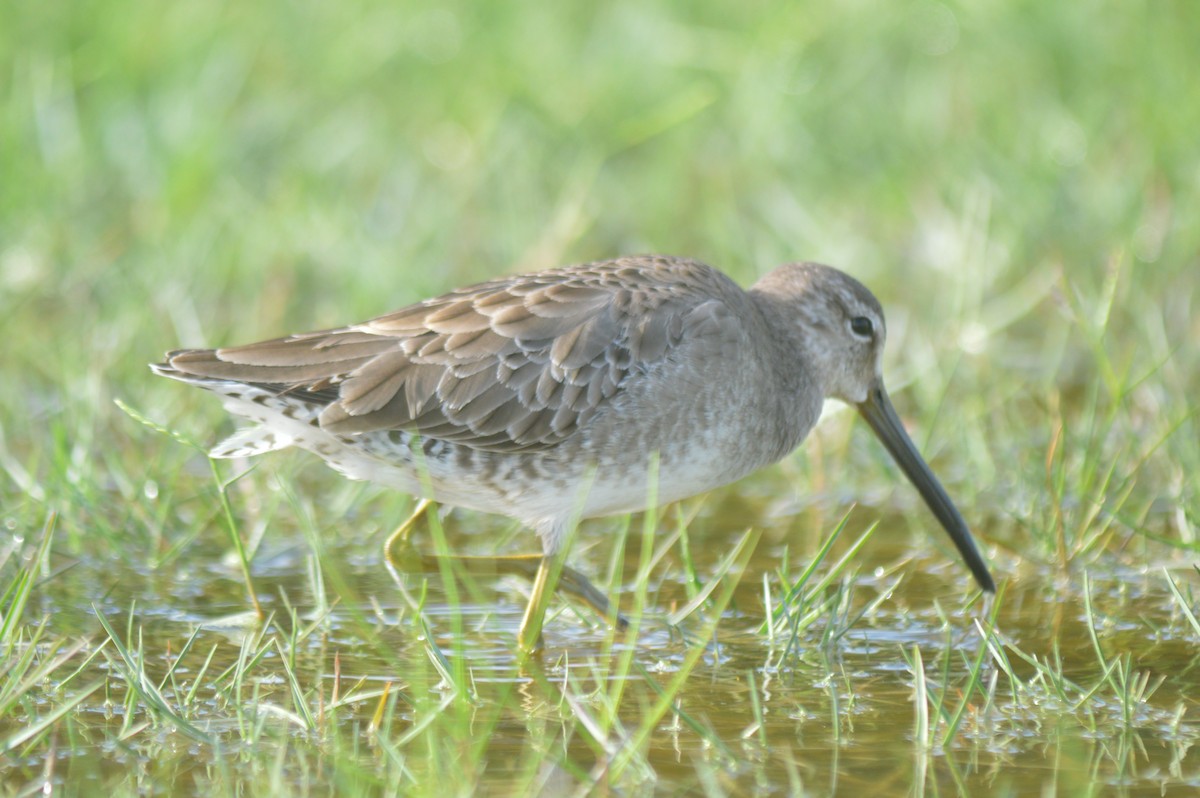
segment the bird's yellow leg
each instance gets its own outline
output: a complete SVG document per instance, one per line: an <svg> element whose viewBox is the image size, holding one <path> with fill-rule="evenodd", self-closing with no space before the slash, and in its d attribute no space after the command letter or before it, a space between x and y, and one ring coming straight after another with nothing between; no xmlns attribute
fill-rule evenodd
<svg viewBox="0 0 1200 798"><path fill-rule="evenodd" d="M414 554L409 538L413 529L428 511L432 501L421 498L410 515L388 538L384 546L385 561L393 568L404 572L412 569L404 566L406 562L410 562ZM399 553L395 550L398 544L401 548Z"/></svg>
<svg viewBox="0 0 1200 798"><path fill-rule="evenodd" d="M432 503L429 499L421 499L408 517L388 538L384 545L385 561L394 570L404 572L440 570L442 557L417 553L410 541L411 532L427 513ZM472 570L471 566L476 564L478 571L489 571L499 574L514 574L532 580L539 603L543 600L547 575L543 575L546 557L539 553L509 555L452 555L452 559ZM614 622L620 630L628 627L628 620L614 609L605 593L597 588L583 574L561 563L556 588L590 606L601 616ZM533 605L532 599L521 628L529 622ZM541 620L539 616L537 627L540 635Z"/></svg>
<svg viewBox="0 0 1200 798"><path fill-rule="evenodd" d="M606 594L592 584L588 578L578 571L564 564L559 575L557 590L578 599L589 606L601 616L614 622L619 629L628 628L628 622L619 612L615 611ZM488 570L497 574L510 574L524 577L536 582L538 571L545 556L539 553L491 556L471 555L454 556L456 560L467 564L468 569L474 563L478 563L482 570Z"/></svg>
<svg viewBox="0 0 1200 798"><path fill-rule="evenodd" d="M536 653L543 649L542 631L546 609L545 602L545 594L554 590L560 568L556 568L555 558L550 556L542 556L539 561L528 604L519 629L517 639L519 648L526 653Z"/></svg>

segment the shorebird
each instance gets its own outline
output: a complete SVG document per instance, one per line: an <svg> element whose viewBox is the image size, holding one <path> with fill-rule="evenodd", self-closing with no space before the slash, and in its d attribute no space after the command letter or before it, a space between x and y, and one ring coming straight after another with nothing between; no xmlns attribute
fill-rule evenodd
<svg viewBox="0 0 1200 798"><path fill-rule="evenodd" d="M942 524L982 589L994 592L994 583L961 515L907 434L884 388L881 365L887 330L879 301L860 282L835 268L808 262L780 265L745 291L720 271L693 259L640 255L496 279L421 302L359 324L234 347L172 351L154 372L218 393L228 411L254 422L211 450L214 457L250 456L294 445L313 452L347 477L371 481L447 505L506 515L534 529L541 540L531 596L517 637L522 649L539 646L546 599L561 572L566 586L603 610L606 600L578 573L563 568L564 541L576 520L645 510L653 478L659 503L669 503L730 483L791 453L815 425L826 398L837 398L857 408Z"/></svg>

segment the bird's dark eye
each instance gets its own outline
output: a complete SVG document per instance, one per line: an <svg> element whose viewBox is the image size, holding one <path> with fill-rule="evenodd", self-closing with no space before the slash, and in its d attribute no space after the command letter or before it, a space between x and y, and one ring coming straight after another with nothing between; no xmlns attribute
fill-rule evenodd
<svg viewBox="0 0 1200 798"><path fill-rule="evenodd" d="M850 319L850 326L853 333L864 338L870 338L873 334L873 325L870 319L866 317L861 316Z"/></svg>

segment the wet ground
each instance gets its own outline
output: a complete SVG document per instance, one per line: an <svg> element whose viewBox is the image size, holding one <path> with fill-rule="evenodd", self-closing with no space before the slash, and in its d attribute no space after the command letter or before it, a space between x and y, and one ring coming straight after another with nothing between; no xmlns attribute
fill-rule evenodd
<svg viewBox="0 0 1200 798"><path fill-rule="evenodd" d="M823 563L789 602L785 597L837 521L812 508L775 518L746 538L741 531L753 487L664 513L655 526L647 558L641 520L589 522L580 533L571 562L616 596L637 637L615 632L587 607L554 603L541 658L522 660L513 644L529 585L517 577L479 572L391 573L381 563L382 526L357 539L325 529L315 550L282 511L253 559L253 587L270 620L260 625L250 616L241 575L217 531L202 537L169 566L50 557L51 573L30 597L25 617L48 619L38 657L71 654L28 698L31 720L96 678L101 686L72 709L69 723L8 752L5 768L16 783L34 784L46 770L100 785L140 770L148 784L190 786L283 777L300 789L399 789L551 793L612 787L615 791L859 794L1183 793L1200 785L1200 765L1190 749L1197 737L1197 630L1188 616L1194 574L1110 559L1064 573L992 552L1001 592L995 601L980 596L946 542L912 534L924 521L857 507ZM456 513L446 517L447 544L456 551L520 550L527 534L495 518ZM876 518L881 522L841 571L834 565ZM21 734L23 712L9 713L0 736ZM716 588L692 610L688 603L711 582ZM432 536L423 529L414 542L429 551ZM109 640L96 614L102 614L117 640Z"/></svg>

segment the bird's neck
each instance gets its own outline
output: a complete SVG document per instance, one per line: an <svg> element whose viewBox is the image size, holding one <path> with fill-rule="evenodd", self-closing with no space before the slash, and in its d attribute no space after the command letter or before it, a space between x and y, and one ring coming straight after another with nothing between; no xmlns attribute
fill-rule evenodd
<svg viewBox="0 0 1200 798"><path fill-rule="evenodd" d="M823 379L824 365L812 350L811 343L802 333L802 327L787 315L787 307L772 294L751 289L748 293L757 309L761 326L754 337L759 342L758 353L765 379L775 383L776 390L769 392L774 405L766 410L780 420L777 429L786 430L786 440L780 440L780 447L789 452L799 444L815 424L821 412L826 391Z"/></svg>

